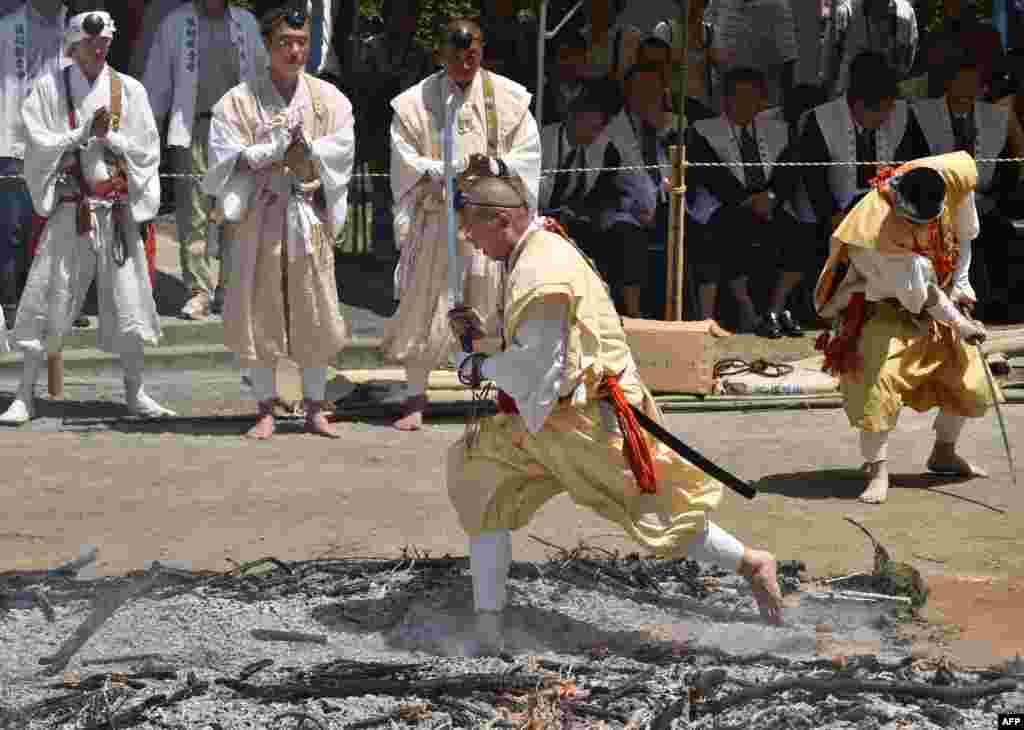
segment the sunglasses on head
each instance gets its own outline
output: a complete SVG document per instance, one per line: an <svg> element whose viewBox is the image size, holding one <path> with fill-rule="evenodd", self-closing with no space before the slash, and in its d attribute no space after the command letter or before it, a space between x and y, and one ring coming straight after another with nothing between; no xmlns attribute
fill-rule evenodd
<svg viewBox="0 0 1024 730"><path fill-rule="evenodd" d="M303 28L305 26L307 18L305 11L298 9L294 9L284 16L284 19L288 26L296 30Z"/></svg>
<svg viewBox="0 0 1024 730"><path fill-rule="evenodd" d="M97 36L105 29L105 22L102 16L94 13L86 17L82 24L82 30L87 34L91 36Z"/></svg>
<svg viewBox="0 0 1024 730"><path fill-rule="evenodd" d="M472 32L465 28L459 28L450 32L449 39L449 44L454 48L458 50L467 50L471 48L474 40L474 36Z"/></svg>

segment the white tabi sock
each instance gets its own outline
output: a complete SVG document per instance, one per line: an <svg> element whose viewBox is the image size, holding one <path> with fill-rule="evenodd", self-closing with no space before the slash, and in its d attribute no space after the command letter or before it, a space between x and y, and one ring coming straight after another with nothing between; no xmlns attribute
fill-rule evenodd
<svg viewBox="0 0 1024 730"><path fill-rule="evenodd" d="M965 417L940 409L933 426L936 433L936 441L945 444L955 444L958 440L967 420Z"/></svg>
<svg viewBox="0 0 1024 730"><path fill-rule="evenodd" d="M259 402L263 402L275 400L277 398L275 368L259 366L251 369L250 379L253 394Z"/></svg>
<svg viewBox="0 0 1024 730"><path fill-rule="evenodd" d="M144 352L140 342L137 347L133 346L120 354L120 358L123 370L125 384L129 399L133 398L142 387L142 375L144 367Z"/></svg>
<svg viewBox="0 0 1024 730"><path fill-rule="evenodd" d="M687 553L690 558L699 562L712 563L737 573L745 552L745 546L732 535L711 521L707 521L705 531L698 536L689 547Z"/></svg>
<svg viewBox="0 0 1024 730"><path fill-rule="evenodd" d="M303 368L302 373L302 386L304 399L312 401L323 401L326 396L326 388L328 369L325 367L313 367L311 368Z"/></svg>
<svg viewBox="0 0 1024 730"><path fill-rule="evenodd" d="M890 431L872 432L860 430L860 441L862 457L866 463L871 464L887 460L887 448Z"/></svg>
<svg viewBox="0 0 1024 730"><path fill-rule="evenodd" d="M507 597L507 582L511 561L511 536L509 530L490 530L470 538L470 552L471 570L474 592L474 607L477 612L487 612L500 613L505 608Z"/></svg>
<svg viewBox="0 0 1024 730"><path fill-rule="evenodd" d="M30 350L25 350L23 354L23 370L21 382L16 397L21 400L31 408L34 400L35 388L40 373L46 361L47 356L45 352Z"/></svg>

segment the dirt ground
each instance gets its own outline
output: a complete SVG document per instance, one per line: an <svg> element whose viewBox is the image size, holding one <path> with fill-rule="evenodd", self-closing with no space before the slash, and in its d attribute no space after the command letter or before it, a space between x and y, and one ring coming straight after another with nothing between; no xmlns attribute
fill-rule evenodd
<svg viewBox="0 0 1024 730"><path fill-rule="evenodd" d="M435 555L466 553L466 544L444 489L444 450L462 431L459 425L432 424L419 434L401 434L380 424L342 423L343 441L333 442L282 429L273 442L258 444L240 439L245 423L227 423L162 433L149 426L122 426L117 431L73 433L13 430L0 432L0 456L7 475L0 485L0 570L52 567L75 556L84 543L100 547L99 573L116 574L142 567L147 560L184 561L193 569L227 570L232 563L269 556L291 559L331 556L394 555L406 545ZM858 503L857 441L840 410L669 415L672 430L712 459L758 485L762 493L752 502L728 493L715 520L750 544L773 550L780 559L802 559L813 577L872 569L872 545L842 517L849 515L865 524L897 559L914 565L928 578L933 592L925 616L935 624L913 629L923 648L951 654L968 664L985 664L1024 652L1024 535L1019 518L1024 492L1012 485L993 415L968 427L961 453L991 470L993 478L957 483L920 474L933 439L930 416L906 413L889 449L895 487L886 506L871 507ZM611 549L633 550L613 526L561 497L548 504L531 526L514 536L516 559L543 559L546 550L531 535L568 547L579 540ZM1012 442L1024 432L1024 408L1006 407Z"/></svg>

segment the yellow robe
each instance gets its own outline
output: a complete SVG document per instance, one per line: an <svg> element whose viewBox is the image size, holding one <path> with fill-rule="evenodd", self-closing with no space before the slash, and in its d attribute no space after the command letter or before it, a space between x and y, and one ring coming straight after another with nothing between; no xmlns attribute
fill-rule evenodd
<svg viewBox="0 0 1024 730"><path fill-rule="evenodd" d="M936 406L963 417L981 417L993 401L977 348L966 346L949 325L920 318L893 302L868 302L868 317L856 346L863 368L841 374L839 380L850 425L873 433L894 429L902 406L923 412ZM919 242L927 238L926 226L912 224L894 213L884 186L871 191L849 213L833 234L830 256L817 282L816 308L830 316L834 312L845 313L851 290L843 286L850 260L848 247L854 246L890 254L911 254L915 248L915 235ZM958 152L916 160L896 170L897 174L917 166L930 166L942 175L946 185L945 211L940 224L938 259L944 257L955 264L960 248L953 232L951 215L977 185L977 166L969 154ZM953 276L937 271L940 286L948 291Z"/></svg>
<svg viewBox="0 0 1024 730"><path fill-rule="evenodd" d="M519 414L502 414L482 420L470 446L465 437L452 446L448 453L447 485L461 524L469 535L496 529L520 529L544 503L561 492L620 526L636 543L661 556L683 556L692 539L704 530L709 513L720 505L723 486L649 436L658 484L657 494L641 493L623 451L623 438L603 425L598 386L606 373L619 374L634 365L618 315L601 281L570 242L554 234L541 230L527 237L513 253L503 299L505 341L511 342L529 305L545 296L565 294L570 300L570 328L566 359L573 371L567 373L562 395L567 396L582 382L587 390L587 405L578 408L569 397L560 400L540 431L530 435ZM662 414L639 378L623 387L627 400L661 423Z"/></svg>

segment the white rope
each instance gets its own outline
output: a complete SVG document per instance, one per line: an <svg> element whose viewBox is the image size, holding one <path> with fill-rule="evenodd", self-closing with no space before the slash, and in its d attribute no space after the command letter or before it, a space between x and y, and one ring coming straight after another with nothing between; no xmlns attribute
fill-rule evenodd
<svg viewBox="0 0 1024 730"><path fill-rule="evenodd" d="M770 162L697 162L683 161L683 167L751 167L755 166L780 167L833 167L856 166L900 166L908 161L865 161L861 162L847 161L809 162L804 161ZM563 173L580 172L625 172L659 170L672 170L672 164L657 165L605 167L552 168L542 170L541 175L547 177ZM974 161L979 164L1024 163L1024 157L1010 157L1006 158L978 158ZM186 173L161 173L160 177L166 179L184 178L201 181L202 175ZM352 179L363 178L390 178L390 173L358 173L351 175ZM9 179L24 179L24 175L0 175L0 180Z"/></svg>

